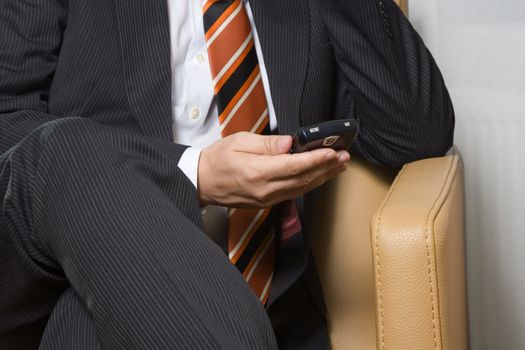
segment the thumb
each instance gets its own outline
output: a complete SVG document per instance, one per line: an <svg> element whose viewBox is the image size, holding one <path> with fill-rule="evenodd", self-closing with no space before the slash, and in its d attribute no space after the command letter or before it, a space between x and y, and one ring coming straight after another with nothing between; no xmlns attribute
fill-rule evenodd
<svg viewBox="0 0 525 350"><path fill-rule="evenodd" d="M236 143L235 150L237 151L265 155L274 155L285 154L289 152L292 144L292 137L288 135L262 135L245 132L241 132L234 135L236 136L235 143Z"/></svg>

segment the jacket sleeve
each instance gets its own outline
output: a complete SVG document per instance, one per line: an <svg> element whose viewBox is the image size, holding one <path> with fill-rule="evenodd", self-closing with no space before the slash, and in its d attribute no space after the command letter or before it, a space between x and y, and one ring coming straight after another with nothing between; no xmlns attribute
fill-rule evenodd
<svg viewBox="0 0 525 350"><path fill-rule="evenodd" d="M0 11L0 156L13 148L31 133L44 130L50 125L50 129L56 120L67 118L72 122L82 122L82 115L74 117L49 114L48 106L49 94L57 67L60 63L60 54L63 36L67 26L67 0L42 0L36 1L2 0ZM169 143L172 153L180 158L187 146ZM101 124L95 124L96 128L104 129L108 127ZM158 143L158 140L149 139L145 142ZM133 135L122 135L126 137L140 137Z"/></svg>
<svg viewBox="0 0 525 350"><path fill-rule="evenodd" d="M52 81L60 50L63 31L66 25L66 6L57 0L30 1L4 0L0 13L0 154L5 152L38 127L48 122L59 118L59 116L50 115L47 108L48 94Z"/></svg>
<svg viewBox="0 0 525 350"><path fill-rule="evenodd" d="M390 166L399 166L417 159L443 155L451 146L453 141L454 115L452 104L441 74L432 56L414 29L398 7L392 0L316 0L324 22L328 30L338 65L348 88L348 93L353 100L354 112L360 127L357 146L366 158L373 162Z"/></svg>

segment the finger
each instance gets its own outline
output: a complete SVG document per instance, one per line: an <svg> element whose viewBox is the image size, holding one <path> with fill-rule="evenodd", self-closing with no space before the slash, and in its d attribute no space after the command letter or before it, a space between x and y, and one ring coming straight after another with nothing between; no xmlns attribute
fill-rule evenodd
<svg viewBox="0 0 525 350"><path fill-rule="evenodd" d="M325 182L343 171L347 168L347 161L332 160L332 162L316 167L302 174L292 177L269 181L266 175L265 182L256 187L258 190L254 193L256 201L256 207L263 207L273 205L282 201L296 197L305 193L321 185ZM347 160L348 155L343 154L342 158ZM270 158L276 158L274 156Z"/></svg>
<svg viewBox="0 0 525 350"><path fill-rule="evenodd" d="M291 136L287 135L262 135L245 132L240 132L230 136L233 143L232 148L234 151L264 155L279 155L288 153L290 150L292 142Z"/></svg>
<svg viewBox="0 0 525 350"><path fill-rule="evenodd" d="M279 200L284 200L298 196L310 191L315 188L321 185L330 179L336 176L347 169L347 163L336 163L329 166L319 167L313 169L297 177L281 179L270 182L268 190L273 193L275 193L280 197Z"/></svg>
<svg viewBox="0 0 525 350"><path fill-rule="evenodd" d="M258 160L258 166L265 168L268 179L272 180L288 178L300 176L304 173L315 168L329 165L329 164L338 162L337 153L331 149L319 149L308 152L293 154L287 154L268 157L269 156L261 156Z"/></svg>
<svg viewBox="0 0 525 350"><path fill-rule="evenodd" d="M346 151L342 150L344 151L339 151L338 150L337 155L339 162L344 163L348 162L350 159L350 154Z"/></svg>

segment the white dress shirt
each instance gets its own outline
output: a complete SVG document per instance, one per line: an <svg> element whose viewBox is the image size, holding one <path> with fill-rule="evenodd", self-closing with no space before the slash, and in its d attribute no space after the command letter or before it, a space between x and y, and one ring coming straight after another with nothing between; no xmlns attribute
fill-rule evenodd
<svg viewBox="0 0 525 350"><path fill-rule="evenodd" d="M174 142L191 146L183 154L178 164L180 168L197 188L197 177L198 163L201 150L221 138L217 107L214 98L214 91L205 38L202 9L207 0L168 0L171 48L172 92L172 106ZM270 127L274 131L277 126L268 80L257 32L248 0L243 0L247 11L252 30L264 88L269 109Z"/></svg>

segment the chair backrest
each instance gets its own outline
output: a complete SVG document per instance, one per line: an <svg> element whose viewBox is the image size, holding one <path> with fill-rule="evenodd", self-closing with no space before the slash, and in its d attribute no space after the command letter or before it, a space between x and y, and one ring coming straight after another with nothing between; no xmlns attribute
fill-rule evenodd
<svg viewBox="0 0 525 350"><path fill-rule="evenodd" d="M398 5L406 16L408 16L408 0L394 0Z"/></svg>

